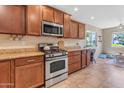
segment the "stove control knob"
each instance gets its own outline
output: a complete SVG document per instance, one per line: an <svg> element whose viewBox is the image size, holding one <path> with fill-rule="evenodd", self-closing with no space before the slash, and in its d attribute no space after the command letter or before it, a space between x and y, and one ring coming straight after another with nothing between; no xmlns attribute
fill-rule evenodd
<svg viewBox="0 0 124 93"><path fill-rule="evenodd" d="M51 57L52 57L52 54L48 55Z"/></svg>
<svg viewBox="0 0 124 93"><path fill-rule="evenodd" d="M54 54L52 54L52 57L54 57Z"/></svg>
<svg viewBox="0 0 124 93"><path fill-rule="evenodd" d="M66 55L66 52L63 52L63 55Z"/></svg>

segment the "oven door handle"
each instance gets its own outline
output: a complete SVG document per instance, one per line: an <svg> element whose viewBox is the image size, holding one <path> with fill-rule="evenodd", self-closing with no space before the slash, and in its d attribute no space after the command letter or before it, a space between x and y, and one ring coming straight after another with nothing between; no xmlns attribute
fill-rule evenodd
<svg viewBox="0 0 124 93"><path fill-rule="evenodd" d="M52 62L54 61L63 60L65 60L69 58L66 56L61 57L51 58L50 58L45 61L49 62L53 61Z"/></svg>

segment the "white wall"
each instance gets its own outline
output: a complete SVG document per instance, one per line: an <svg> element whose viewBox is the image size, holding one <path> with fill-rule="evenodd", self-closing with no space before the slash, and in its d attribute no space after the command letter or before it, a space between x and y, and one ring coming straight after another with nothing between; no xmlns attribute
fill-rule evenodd
<svg viewBox="0 0 124 93"><path fill-rule="evenodd" d="M98 42L98 36L102 36L102 30L96 27L90 25L86 25L86 32L87 30L92 31L97 33L97 45L96 50L95 57L99 57L98 56L102 51L102 42Z"/></svg>
<svg viewBox="0 0 124 93"><path fill-rule="evenodd" d="M115 27L113 28L103 29L103 43L104 41L103 46L103 51L106 53L116 54L120 53L124 53L124 48L120 47L120 48L115 47L117 48L113 47L112 47L111 43L112 45L112 33L115 32L121 32Z"/></svg>

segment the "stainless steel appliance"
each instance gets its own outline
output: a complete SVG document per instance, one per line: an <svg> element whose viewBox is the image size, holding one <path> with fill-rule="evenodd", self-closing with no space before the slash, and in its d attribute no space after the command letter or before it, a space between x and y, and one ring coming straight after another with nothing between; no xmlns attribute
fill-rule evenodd
<svg viewBox="0 0 124 93"><path fill-rule="evenodd" d="M44 21L42 21L42 35L56 36L61 37L64 35L63 32L63 25L53 23Z"/></svg>
<svg viewBox="0 0 124 93"><path fill-rule="evenodd" d="M46 45L50 47L50 49L48 50L43 50L44 48L42 47L46 47L42 44L39 44L39 49L40 51L44 51L45 55L45 87L49 87L52 86L52 85L57 83L67 78L68 76L68 59L67 55L68 53L66 51L62 50L59 49L58 46L54 46L50 44L51 45Z"/></svg>

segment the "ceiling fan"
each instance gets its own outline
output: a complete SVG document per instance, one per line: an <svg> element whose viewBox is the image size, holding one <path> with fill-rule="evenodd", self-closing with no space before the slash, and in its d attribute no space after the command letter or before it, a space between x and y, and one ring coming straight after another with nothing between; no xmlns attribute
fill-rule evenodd
<svg viewBox="0 0 124 93"><path fill-rule="evenodd" d="M116 27L120 30L124 29L124 24L122 24L122 20L120 20L120 24Z"/></svg>

